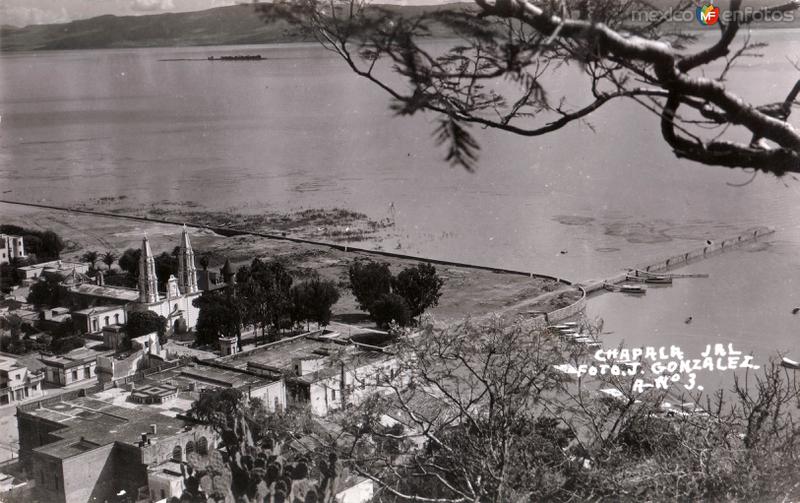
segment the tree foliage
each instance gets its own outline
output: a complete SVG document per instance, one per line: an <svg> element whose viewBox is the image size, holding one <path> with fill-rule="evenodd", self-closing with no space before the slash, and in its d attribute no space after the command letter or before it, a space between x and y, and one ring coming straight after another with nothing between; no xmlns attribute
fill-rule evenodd
<svg viewBox="0 0 800 503"><path fill-rule="evenodd" d="M166 342L167 322L166 318L151 311L134 311L129 313L126 325L126 332L129 339L156 332L162 343Z"/></svg>
<svg viewBox="0 0 800 503"><path fill-rule="evenodd" d="M108 271L110 271L113 264L118 258L116 254L113 251L109 250L104 253L101 257L102 262L106 264Z"/></svg>
<svg viewBox="0 0 800 503"><path fill-rule="evenodd" d="M138 278L139 274L139 263L141 254L141 250L137 248L127 248L118 259L118 264L123 271L133 278Z"/></svg>
<svg viewBox="0 0 800 503"><path fill-rule="evenodd" d="M438 305L443 281L438 275L435 267L430 264L422 263L406 268L394 278L387 263L359 260L352 263L349 268L350 287L361 309L368 311L371 318L381 326L387 326L393 319L402 326L407 325L411 319L419 316L429 307Z"/></svg>
<svg viewBox="0 0 800 503"><path fill-rule="evenodd" d="M63 295L63 289L58 278L54 276L49 277L40 278L31 285L29 293L27 297L28 302L38 307L54 307L60 305Z"/></svg>
<svg viewBox="0 0 800 503"><path fill-rule="evenodd" d="M347 436L337 435L330 448L350 454L353 469L376 483L381 501L578 501L601 500L630 501L756 501L793 500L800 496L800 476L787 460L800 454L800 429L793 419L800 395L793 373L773 364L736 382L730 394L679 396L655 388L636 395L629 376L614 376L573 379L553 368L557 364L591 358L584 347L537 329L525 320L510 323L497 317L478 322L470 321L441 330L426 326L424 337L400 338L394 349L401 364L403 378L380 375L372 397L337 421ZM402 424L403 428L386 428L386 414ZM690 406L669 413L664 401ZM618 391L617 398L597 391L609 387Z"/></svg>
<svg viewBox="0 0 800 503"><path fill-rule="evenodd" d="M239 300L232 297L228 291L210 290L203 293L192 301L194 307L200 308L196 328L196 343L203 345L216 344L220 337L236 337L241 345L241 327L242 323L241 304Z"/></svg>
<svg viewBox="0 0 800 503"><path fill-rule="evenodd" d="M371 386L371 396L344 413L327 418L325 428L292 424L301 414L270 415L251 402L237 401L237 392L228 391L229 396L207 395L195 408L213 411L196 415L221 432L225 451L233 454L225 461L231 495L253 501L275 493L276 473L286 473L288 480L308 476L312 464L284 469L268 468L281 440L312 429L321 452L335 457L338 474L348 470L374 481L377 501L463 502L552 501L794 501L800 497L800 476L791 460L800 455L800 427L794 422L800 391L793 372L771 363L758 373L746 373L736 380L730 393L676 396L674 391L650 389L638 394L633 391L631 376L611 375L574 379L554 368L555 364L591 359L585 347L542 330L525 320L509 322L497 316L440 329L425 325L423 337L399 337L392 349L401 365L398 374L378 367L372 376L354 374L354 387ZM615 397L597 391L609 387L618 391ZM265 478L263 466L274 475ZM279 490L285 496L290 483Z"/></svg>
<svg viewBox="0 0 800 503"><path fill-rule="evenodd" d="M402 296L392 293L382 294L372 305L370 312L370 316L380 328L387 328L393 322L402 327L407 326L411 320L411 311L406 301Z"/></svg>
<svg viewBox="0 0 800 503"><path fill-rule="evenodd" d="M737 59L758 54L765 44L754 42L748 29L753 21L797 10L798 2L777 0L767 5L731 0L719 25L718 39L708 47L695 47L696 38L669 21L674 11L694 13L695 3L677 1L660 11L648 3L622 0L585 1L475 0L474 5L429 11L412 17L358 0L292 0L258 7L266 19L286 18L306 28L324 47L339 55L356 74L370 81L387 93L398 116L430 111L437 113L436 142L448 146L447 159L456 164L474 170L479 145L468 126L488 127L527 137L541 136L586 119L607 104L627 99L640 105L657 118L661 137L679 157L710 165L747 168L777 174L800 171L800 134L788 121L800 91L800 82L771 96L761 95L762 103L749 103L727 86ZM552 75L578 68L586 91L577 96L567 96ZM425 39L441 25L455 35L446 50L431 47ZM387 75L387 65L397 76Z"/></svg>
<svg viewBox="0 0 800 503"><path fill-rule="evenodd" d="M85 340L83 337L76 335L69 335L71 336L58 337L54 337L49 347L49 350L57 354L65 354L71 351L85 346Z"/></svg>
<svg viewBox="0 0 800 503"><path fill-rule="evenodd" d="M406 301L412 318L419 317L428 307L437 306L443 284L443 280L438 275L436 269L432 264L421 263L415 266L406 268L397 275L392 282L393 292L399 295Z"/></svg>
<svg viewBox="0 0 800 503"><path fill-rule="evenodd" d="M96 251L92 250L88 250L80 257L83 261L88 263L90 271L94 271L96 264L100 258L100 254Z"/></svg>
<svg viewBox="0 0 800 503"><path fill-rule="evenodd" d="M292 307L293 319L297 322L306 320L315 322L321 326L328 325L332 316L331 307L339 300L339 293L335 283L329 280L324 280L317 277L293 285L290 292Z"/></svg>
<svg viewBox="0 0 800 503"><path fill-rule="evenodd" d="M249 266L242 266L236 273L236 294L241 305L243 322L252 325L261 329L262 337L266 337L268 328L272 327L272 333L276 334L281 329L283 321L291 317L292 304L290 292L293 279L286 267L281 261L275 260L265 262L256 257Z"/></svg>
<svg viewBox="0 0 800 503"><path fill-rule="evenodd" d="M383 295L391 292L392 276L388 264L380 262L368 261L359 261L352 262L348 271L351 290L357 301L360 309L366 311L370 311L374 302Z"/></svg>
<svg viewBox="0 0 800 503"><path fill-rule="evenodd" d="M192 417L212 427L220 437L224 451L213 451L205 461L192 454L183 473L186 489L185 495L192 501L205 501L208 495L216 501L275 502L305 502L334 503L336 494L345 474L335 452L325 455L293 453L286 445L302 429L297 419L303 415L298 413L268 412L259 399L247 399L238 389L204 392L193 405L189 413Z"/></svg>

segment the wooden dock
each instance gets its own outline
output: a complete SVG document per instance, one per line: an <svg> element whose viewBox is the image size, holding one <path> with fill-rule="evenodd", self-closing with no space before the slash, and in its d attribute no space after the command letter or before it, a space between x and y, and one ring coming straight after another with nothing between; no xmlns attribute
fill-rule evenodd
<svg viewBox="0 0 800 503"><path fill-rule="evenodd" d="M775 233L774 229L765 227L752 228L737 236L708 244L703 247L694 249L683 254L638 265L628 268L623 272L607 278L586 281L578 284L588 293L600 291L610 291L605 287L608 285L612 286L611 290L615 290L614 286L629 280L629 275L634 275L643 280L649 277L657 277L668 276L672 278L707 278L708 274L674 274L669 271L700 261L757 241L764 237Z"/></svg>

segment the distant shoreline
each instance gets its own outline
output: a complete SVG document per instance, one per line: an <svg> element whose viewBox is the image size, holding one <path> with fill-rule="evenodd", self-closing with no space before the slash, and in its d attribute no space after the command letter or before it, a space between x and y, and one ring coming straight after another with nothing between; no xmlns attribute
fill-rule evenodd
<svg viewBox="0 0 800 503"><path fill-rule="evenodd" d="M122 16L106 15L59 24L31 25L21 28L8 25L0 25L0 54L46 51L163 48L265 46L280 44L317 43L315 39L296 29L282 19L272 19L267 23L246 4L190 12L158 14L138 16ZM461 2L426 6L373 5L407 18L445 11L478 12L474 3ZM664 29L692 34L707 32L718 34L717 26L705 27L695 22L677 21L663 24ZM429 40L462 40L450 27L431 18ZM750 26L756 31L790 30L800 28L800 14L790 22L757 23Z"/></svg>
<svg viewBox="0 0 800 503"><path fill-rule="evenodd" d="M261 43L238 43L230 44L220 43L198 44L152 45L142 45L136 44L107 47L56 48L13 48L9 49L4 45L0 43L0 55L18 55L28 53L48 53L82 51L99 51L149 49L174 49L240 47L262 48L276 46L305 46L314 47L320 45L315 40L289 40L287 41L273 41ZM774 32L788 30L800 30L800 25L791 25L787 26L759 26L753 27L753 32ZM171 58L158 61L210 61L206 58ZM463 40L457 37L425 37L434 42L440 41L444 42L450 40ZM708 28L697 27L685 30L693 34L706 32ZM259 61L267 61L271 59L266 57ZM718 30L712 33L717 34Z"/></svg>

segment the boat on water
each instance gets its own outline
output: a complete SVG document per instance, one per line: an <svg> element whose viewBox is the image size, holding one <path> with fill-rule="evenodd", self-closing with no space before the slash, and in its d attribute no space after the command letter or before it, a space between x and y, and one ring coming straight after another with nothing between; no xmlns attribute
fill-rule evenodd
<svg viewBox="0 0 800 503"><path fill-rule="evenodd" d="M781 366L787 368L796 370L800 369L800 362L795 361L791 359L784 357L782 357Z"/></svg>
<svg viewBox="0 0 800 503"><path fill-rule="evenodd" d="M642 294L646 293L646 287L642 285L624 284L620 286L620 291L624 293L637 294Z"/></svg>
<svg viewBox="0 0 800 503"><path fill-rule="evenodd" d="M653 277L648 277L644 279L645 283L656 284L672 284L674 279L670 276L651 276Z"/></svg>
<svg viewBox="0 0 800 503"><path fill-rule="evenodd" d="M256 55L226 55L217 57L213 56L209 56L208 59L210 61L260 61L264 59L260 54Z"/></svg>

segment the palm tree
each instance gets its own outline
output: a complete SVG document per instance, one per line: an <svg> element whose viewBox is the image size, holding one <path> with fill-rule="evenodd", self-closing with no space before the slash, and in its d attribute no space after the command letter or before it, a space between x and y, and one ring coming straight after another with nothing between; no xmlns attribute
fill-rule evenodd
<svg viewBox="0 0 800 503"><path fill-rule="evenodd" d="M117 260L117 257L114 252L109 250L110 251L105 252L102 257L102 261L107 265L109 272L111 269L111 267L113 263Z"/></svg>
<svg viewBox="0 0 800 503"><path fill-rule="evenodd" d="M83 253L82 259L90 264L90 270L95 270L95 264L99 258L99 252L91 250Z"/></svg>

